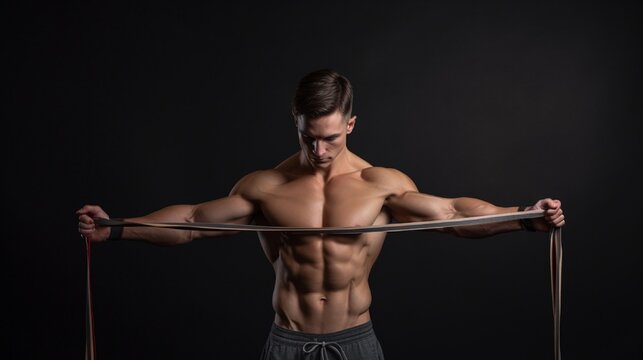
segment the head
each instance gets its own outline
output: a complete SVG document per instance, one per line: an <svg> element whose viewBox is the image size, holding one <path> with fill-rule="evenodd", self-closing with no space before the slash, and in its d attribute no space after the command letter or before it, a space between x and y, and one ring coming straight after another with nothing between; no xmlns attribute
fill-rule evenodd
<svg viewBox="0 0 643 360"><path fill-rule="evenodd" d="M343 76L332 70L322 69L308 74L300 80L292 102L292 113L298 132L300 145L309 162L315 167L328 167L334 159L346 149L346 136L352 132L355 125L356 117L352 115L353 92L350 82Z"/></svg>

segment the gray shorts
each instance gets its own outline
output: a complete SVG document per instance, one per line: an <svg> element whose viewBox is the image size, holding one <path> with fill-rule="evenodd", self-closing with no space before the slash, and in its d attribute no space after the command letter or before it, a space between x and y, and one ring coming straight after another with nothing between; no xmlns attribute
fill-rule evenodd
<svg viewBox="0 0 643 360"><path fill-rule="evenodd" d="M374 360L383 360L384 356L379 342L376 338L371 321L367 323L343 330L324 334L317 334L294 331L280 327L273 323L271 330L261 355L261 360L315 360L319 359L330 360L359 360L363 359Z"/></svg>

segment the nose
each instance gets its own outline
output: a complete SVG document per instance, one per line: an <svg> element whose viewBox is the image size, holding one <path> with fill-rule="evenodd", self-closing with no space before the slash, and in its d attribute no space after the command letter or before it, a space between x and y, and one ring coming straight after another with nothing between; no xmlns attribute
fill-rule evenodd
<svg viewBox="0 0 643 360"><path fill-rule="evenodd" d="M326 150L326 149L321 140L317 140L313 142L313 153L318 157L320 157L325 154Z"/></svg>

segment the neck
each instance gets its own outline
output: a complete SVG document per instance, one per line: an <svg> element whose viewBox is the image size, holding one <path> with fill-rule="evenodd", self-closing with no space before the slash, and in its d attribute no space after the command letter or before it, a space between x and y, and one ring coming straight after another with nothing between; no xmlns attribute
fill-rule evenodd
<svg viewBox="0 0 643 360"><path fill-rule="evenodd" d="M313 175L321 178L325 181L331 180L330 179L335 176L356 170L351 164L350 158L351 159L352 154L345 146L337 155L330 164L324 167L316 167L311 164L303 151L300 151L299 158L300 166L308 171Z"/></svg>

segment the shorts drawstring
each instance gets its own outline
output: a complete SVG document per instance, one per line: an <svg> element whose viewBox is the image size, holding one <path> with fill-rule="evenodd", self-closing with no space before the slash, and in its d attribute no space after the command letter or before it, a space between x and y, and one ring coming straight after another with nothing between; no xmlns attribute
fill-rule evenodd
<svg viewBox="0 0 643 360"><path fill-rule="evenodd" d="M349 360L340 345L336 342L327 342L323 341L321 342L315 341L310 342L306 342L303 346L302 350L303 348L304 353L311 353L317 349L321 349L321 360L329 360L327 348L331 350L337 355L338 355L340 360Z"/></svg>

